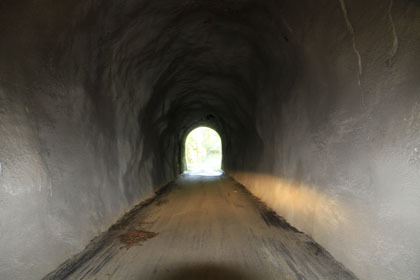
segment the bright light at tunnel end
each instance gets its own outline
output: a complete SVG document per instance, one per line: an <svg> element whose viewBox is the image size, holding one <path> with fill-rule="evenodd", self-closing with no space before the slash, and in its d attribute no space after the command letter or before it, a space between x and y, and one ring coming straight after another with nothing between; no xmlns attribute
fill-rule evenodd
<svg viewBox="0 0 420 280"><path fill-rule="evenodd" d="M217 170L213 171L209 170L193 171L189 171L187 170L183 172L183 175L192 176L203 176L214 177L221 176L225 173L224 172L223 170Z"/></svg>
<svg viewBox="0 0 420 280"><path fill-rule="evenodd" d="M208 127L198 127L190 132L187 137L185 143L185 155L186 169L183 174L193 176L220 176L224 174L223 170L221 169L222 155L222 145L220 136L216 131Z"/></svg>

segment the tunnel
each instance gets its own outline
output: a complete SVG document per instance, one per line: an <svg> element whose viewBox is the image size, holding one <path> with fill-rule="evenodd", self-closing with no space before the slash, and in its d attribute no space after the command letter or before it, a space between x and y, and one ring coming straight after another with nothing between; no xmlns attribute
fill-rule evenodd
<svg viewBox="0 0 420 280"><path fill-rule="evenodd" d="M419 280L420 274L420 2L415 0L102 0L1 0L0 9L0 279L308 279ZM185 139L192 130L203 126L214 129L221 137L223 175L210 177L185 175Z"/></svg>
<svg viewBox="0 0 420 280"><path fill-rule="evenodd" d="M222 165L223 151L221 138L219 133L215 130L211 128L203 126L195 128L188 133L183 146L185 151L184 155L184 171L203 172L203 175L208 175L216 171L222 171Z"/></svg>

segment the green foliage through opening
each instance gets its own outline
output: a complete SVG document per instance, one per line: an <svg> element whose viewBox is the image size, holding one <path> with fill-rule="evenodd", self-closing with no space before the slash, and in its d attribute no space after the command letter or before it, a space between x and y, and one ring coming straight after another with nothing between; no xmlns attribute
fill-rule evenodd
<svg viewBox="0 0 420 280"><path fill-rule="evenodd" d="M185 146L185 156L187 168L188 171L210 171L221 170L222 152L221 138L218 133L214 130L210 128L206 127L198 127L189 133L186 139Z"/></svg>

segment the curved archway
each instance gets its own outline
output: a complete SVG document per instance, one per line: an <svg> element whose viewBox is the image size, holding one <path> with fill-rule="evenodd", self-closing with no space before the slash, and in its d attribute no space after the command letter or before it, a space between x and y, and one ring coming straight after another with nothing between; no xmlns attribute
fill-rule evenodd
<svg viewBox="0 0 420 280"><path fill-rule="evenodd" d="M185 146L185 167L186 171L199 172L205 172L205 173L217 171L221 171L222 161L222 141L220 135L213 129L205 126L201 126L192 130L187 136L184 144Z"/></svg>

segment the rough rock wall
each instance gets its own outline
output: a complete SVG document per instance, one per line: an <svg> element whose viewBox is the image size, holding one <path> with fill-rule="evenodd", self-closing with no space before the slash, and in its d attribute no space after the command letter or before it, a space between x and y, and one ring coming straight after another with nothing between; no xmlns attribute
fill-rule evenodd
<svg viewBox="0 0 420 280"><path fill-rule="evenodd" d="M338 0L334 1L284 1L281 14L289 29L291 41L296 45L298 71L290 90L292 98L281 101L272 106L266 97L259 99L258 126L264 149L259 168L252 170L237 170L231 174L297 228L309 234L335 257L362 279L420 279L420 186L419 160L420 122L420 1L352 1ZM275 88L261 95L278 95Z"/></svg>
<svg viewBox="0 0 420 280"><path fill-rule="evenodd" d="M101 28L108 28L113 31L118 27L113 21L108 22L112 27L97 23L102 15L97 3L79 4L74 1L42 1L19 1L1 4L0 87L0 279L39 279L69 257L78 252L94 237L105 230L130 208L174 176L176 170L162 166L159 173L154 175L152 169L158 156L152 153L145 153L158 145L144 144L148 129L139 124L138 116L150 97L152 84L144 76L129 88L127 79L136 77L124 75L120 60L130 58L130 52L119 57L118 45L114 47Z"/></svg>
<svg viewBox="0 0 420 280"><path fill-rule="evenodd" d="M224 163L233 167L251 142L253 148L246 154L252 158L258 158L260 142L255 126L249 125L255 118L255 86L268 70L261 66L276 65L268 54L260 49L264 46L276 47L268 43L269 33L260 33L265 29L271 32L271 18L264 18L265 6L249 1L179 1L5 1L0 4L0 167L0 279L38 279L84 247L90 239L106 229L127 210L177 174L180 170L182 162L180 155L185 134L193 127L202 124L212 125L226 140L223 146L229 151Z"/></svg>
<svg viewBox="0 0 420 280"><path fill-rule="evenodd" d="M310 234L338 259L364 279L416 279L419 258L418 225L418 147L418 75L419 41L419 1L316 1L254 1L250 0L196 1L185 0L127 1L96 0L88 1L1 1L0 8L0 242L0 279L38 279L87 244L90 239L108 227L126 210L176 175L182 165L182 145L186 132L200 124L207 124L217 129L224 139L224 165L227 170L297 227Z"/></svg>

